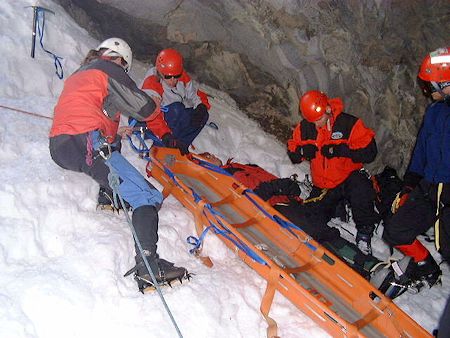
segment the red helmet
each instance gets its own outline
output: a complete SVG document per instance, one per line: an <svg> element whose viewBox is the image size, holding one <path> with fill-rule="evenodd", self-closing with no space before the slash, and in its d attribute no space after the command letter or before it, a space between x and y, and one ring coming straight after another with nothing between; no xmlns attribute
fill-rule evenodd
<svg viewBox="0 0 450 338"><path fill-rule="evenodd" d="M306 120L310 122L314 122L318 120L325 114L328 103L328 97L323 92L316 90L312 90L305 93L302 97L299 104L299 109L301 113Z"/></svg>
<svg viewBox="0 0 450 338"><path fill-rule="evenodd" d="M445 82L450 82L450 47L446 48L440 48L435 51L428 54L424 59L421 65L418 75L418 81L421 88L425 95L429 96L432 92L443 88L442 84L449 85Z"/></svg>
<svg viewBox="0 0 450 338"><path fill-rule="evenodd" d="M180 75L183 71L183 57L179 52L174 49L163 49L158 55L156 59L156 67L157 71L163 75Z"/></svg>

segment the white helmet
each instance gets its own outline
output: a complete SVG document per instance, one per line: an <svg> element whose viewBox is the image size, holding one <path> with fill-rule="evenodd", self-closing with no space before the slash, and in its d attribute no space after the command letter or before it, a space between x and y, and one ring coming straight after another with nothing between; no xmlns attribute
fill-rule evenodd
<svg viewBox="0 0 450 338"><path fill-rule="evenodd" d="M101 49L108 49L101 55L108 56L119 56L123 58L127 65L123 67L127 73L131 67L132 61L132 51L130 47L127 42L122 39L118 38L110 38L103 41L96 49L98 51Z"/></svg>

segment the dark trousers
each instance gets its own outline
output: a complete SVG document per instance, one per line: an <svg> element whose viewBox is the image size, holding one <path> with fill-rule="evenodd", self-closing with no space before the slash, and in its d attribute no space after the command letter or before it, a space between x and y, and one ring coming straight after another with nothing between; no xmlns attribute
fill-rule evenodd
<svg viewBox="0 0 450 338"><path fill-rule="evenodd" d="M110 171L108 166L104 162L102 158L96 155L92 149L88 149L88 141L89 133L83 133L85 134L71 135L61 135L50 138L49 146L52 159L57 165L65 169L84 173L93 178L101 187L105 188L108 192L112 192L112 191L109 185L108 175ZM89 156L92 161L92 165L87 164Z"/></svg>
<svg viewBox="0 0 450 338"><path fill-rule="evenodd" d="M210 115L206 112L200 116L196 116L193 120L193 117L200 112L192 108L186 108L181 102L176 102L167 106L168 111L164 113L164 118L166 121L176 139L189 146L202 130Z"/></svg>
<svg viewBox="0 0 450 338"><path fill-rule="evenodd" d="M338 229L327 226L328 219L322 215L320 208L316 205L303 205L296 201L291 201L288 205L283 204L275 205L274 208L295 224L338 257L365 278L369 278L371 268L380 261L371 255L365 255L359 250L357 246L341 237Z"/></svg>
<svg viewBox="0 0 450 338"><path fill-rule="evenodd" d="M417 236L427 231L430 227L434 225L437 219L436 213L437 207L437 184L431 184L423 179L419 184L410 194L404 205L400 207L396 213L389 219L385 225L383 236L387 243L393 246L410 244L415 240ZM439 224L439 233L436 235L439 241L440 247L439 251L445 260L450 261L450 185L446 183L440 197Z"/></svg>
<svg viewBox="0 0 450 338"><path fill-rule="evenodd" d="M379 214L375 211L375 200L376 194L371 181L364 172L358 170L353 172L343 183L333 189L329 189L325 196L316 202L308 203L309 204L316 204L316 207L321 210L322 218L327 222L336 215L336 207L346 201L351 207L354 222L358 231L363 234L372 235L376 225L380 222L381 218ZM310 198L314 198L320 194L321 189L314 187L312 192Z"/></svg>

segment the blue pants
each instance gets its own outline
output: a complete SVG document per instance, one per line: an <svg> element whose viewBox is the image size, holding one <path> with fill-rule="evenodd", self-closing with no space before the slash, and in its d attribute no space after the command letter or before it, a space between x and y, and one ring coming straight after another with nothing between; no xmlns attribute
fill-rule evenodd
<svg viewBox="0 0 450 338"><path fill-rule="evenodd" d="M164 113L164 117L175 138L183 143L183 144L188 145L192 144L193 141L201 131L206 123L209 117L207 113L202 116L195 116L199 112L192 108L186 108L183 104L179 102L175 102L165 107L167 111ZM193 115L195 117L193 120Z"/></svg>
<svg viewBox="0 0 450 338"><path fill-rule="evenodd" d="M135 209L139 208L140 206L147 205L155 206L158 210L162 202L163 198L162 194L147 181L118 151L113 151L107 162L120 177L119 192L123 198L125 200Z"/></svg>
<svg viewBox="0 0 450 338"><path fill-rule="evenodd" d="M145 179L134 167L125 159L121 153L117 151L113 151L107 162L108 166L120 177L119 192L123 198L125 200L131 205L134 210L144 205L148 205L155 206L158 210L162 202L163 198L162 194ZM103 143L98 131L93 131L91 134L93 142L93 148L96 152Z"/></svg>

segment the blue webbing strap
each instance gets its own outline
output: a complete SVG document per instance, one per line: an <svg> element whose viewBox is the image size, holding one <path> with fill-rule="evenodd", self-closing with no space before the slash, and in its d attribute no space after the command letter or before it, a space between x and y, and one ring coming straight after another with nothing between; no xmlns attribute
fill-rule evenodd
<svg viewBox="0 0 450 338"><path fill-rule="evenodd" d="M259 256L251 249L246 245L234 234L221 222L218 218L214 217L215 220L220 226L223 230L221 230L218 226L208 219L209 225L202 233L197 239L195 236L189 236L187 239L187 243L195 246L189 251L192 255L201 248L204 239L207 233L211 229L213 229L216 235L220 235L224 237L235 245L239 249L256 262L264 265L268 265L266 261ZM209 205L205 205L209 209L212 214L215 214L215 210ZM203 212L206 216L204 210Z"/></svg>
<svg viewBox="0 0 450 338"><path fill-rule="evenodd" d="M63 68L61 64L60 59L64 59L63 58L58 56L51 52L46 49L43 44L44 33L45 23L45 9L38 7L37 8L37 24L39 36L40 36L39 41L42 49L47 53L54 58L54 64L56 69L55 73L56 73L59 79L63 79L64 74L63 73ZM41 27L41 20L42 22L42 30Z"/></svg>
<svg viewBox="0 0 450 338"><path fill-rule="evenodd" d="M196 160L200 166L212 171L228 176L232 176L231 174L224 169L219 166L213 164L209 162L196 157Z"/></svg>
<svg viewBox="0 0 450 338"><path fill-rule="evenodd" d="M261 264L267 265L267 263L261 258L252 250L246 245L233 233L220 221L219 216L224 218L222 214L216 210L209 204L205 203L204 207L208 209L216 221L223 230L222 230L209 219L203 209L203 213L206 217L210 225L204 230L198 239L191 235L193 243L188 242L189 244L196 245L191 251L194 252L201 247L203 241L207 231L211 228L213 228L215 233L223 236L233 243L237 247L244 252L255 261ZM196 203L200 202L202 199L196 192L191 189L191 193Z"/></svg>

